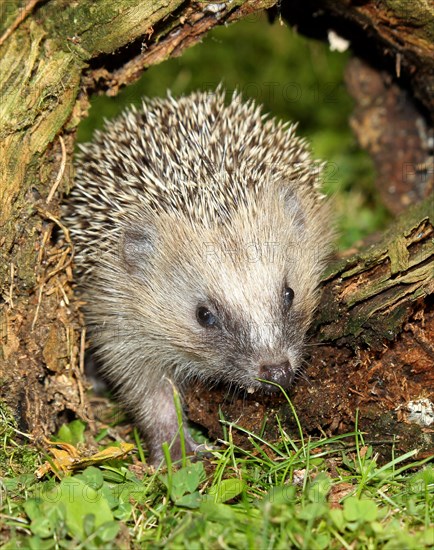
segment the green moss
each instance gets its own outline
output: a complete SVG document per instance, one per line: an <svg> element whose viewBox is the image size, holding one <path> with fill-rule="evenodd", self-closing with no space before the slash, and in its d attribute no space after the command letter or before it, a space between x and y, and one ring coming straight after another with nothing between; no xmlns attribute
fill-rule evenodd
<svg viewBox="0 0 434 550"><path fill-rule="evenodd" d="M19 11L22 7L22 1L18 0L7 0L9 1L2 2L0 12L0 35L2 35L6 29L10 27L19 13Z"/></svg>
<svg viewBox="0 0 434 550"><path fill-rule="evenodd" d="M16 476L24 473L33 472L37 466L39 460L37 450L33 447L22 442L22 436L18 429L16 421L10 409L4 402L0 401L0 477L11 476Z"/></svg>
<svg viewBox="0 0 434 550"><path fill-rule="evenodd" d="M412 32L417 36L430 42L434 41L434 6L429 0L423 1L395 0L383 0L388 9L398 18L403 20L408 24L413 24Z"/></svg>

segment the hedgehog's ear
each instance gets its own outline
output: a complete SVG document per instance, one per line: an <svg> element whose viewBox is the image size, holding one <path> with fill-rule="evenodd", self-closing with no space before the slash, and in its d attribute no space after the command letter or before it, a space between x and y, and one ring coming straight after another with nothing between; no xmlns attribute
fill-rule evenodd
<svg viewBox="0 0 434 550"><path fill-rule="evenodd" d="M288 188L284 188L282 193L285 209L289 218L292 220L292 224L301 230L305 230L306 221L304 212L302 207L301 200L293 190Z"/></svg>
<svg viewBox="0 0 434 550"><path fill-rule="evenodd" d="M133 225L125 229L121 241L121 257L125 265L127 272L133 274L139 274L148 266L155 253L157 238L157 233L155 227L151 226L143 226Z"/></svg>

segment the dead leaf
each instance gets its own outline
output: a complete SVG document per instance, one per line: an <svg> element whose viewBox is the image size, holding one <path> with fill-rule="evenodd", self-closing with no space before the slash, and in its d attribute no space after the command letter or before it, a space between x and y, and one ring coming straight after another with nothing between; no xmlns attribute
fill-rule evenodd
<svg viewBox="0 0 434 550"><path fill-rule="evenodd" d="M53 456L53 460L46 462L36 470L35 474L38 479L42 478L46 474L51 471L60 478L59 472L66 476L79 469L83 469L88 466L100 464L110 460L122 458L134 449L134 445L122 441L118 447L113 446L88 456L85 455L85 451L78 449L72 445L64 442L52 442L46 439L46 442L49 446L49 451Z"/></svg>

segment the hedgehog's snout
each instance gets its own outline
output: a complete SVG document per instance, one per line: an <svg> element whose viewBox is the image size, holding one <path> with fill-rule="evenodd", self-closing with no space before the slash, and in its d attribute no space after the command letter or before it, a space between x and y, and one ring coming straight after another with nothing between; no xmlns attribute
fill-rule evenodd
<svg viewBox="0 0 434 550"><path fill-rule="evenodd" d="M294 379L294 372L289 361L287 360L280 363L268 363L260 366L259 371L258 378L272 382L287 389L292 383ZM265 382L261 382L261 388L268 393L273 393L279 391L278 387L272 384L269 384Z"/></svg>

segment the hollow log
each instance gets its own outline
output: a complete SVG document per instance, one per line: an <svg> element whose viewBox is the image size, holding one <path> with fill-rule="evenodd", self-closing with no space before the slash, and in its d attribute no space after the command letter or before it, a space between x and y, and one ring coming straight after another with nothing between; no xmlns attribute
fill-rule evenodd
<svg viewBox="0 0 434 550"><path fill-rule="evenodd" d="M252 0L232 2L183 2L179 0L120 0L116 2L85 0L73 3L63 0L29 1L24 8L19 0L10 0L0 14L0 176L0 399L14 411L22 429L35 435L52 432L61 421L73 415L92 420L83 377L85 330L78 302L73 293L73 245L59 217L60 198L73 184L72 154L77 124L87 115L89 94L96 92L115 95L121 87L134 82L147 67L179 54L216 25L226 24L274 5L274 16L284 18L304 33L325 39L330 28L349 39L355 52L375 69L388 74L393 84L418 100L417 110L426 128L433 117L434 59L433 12L428 3L411 3L412 9L405 9L406 0L353 2L322 0L285 3L272 0ZM324 283L324 301L311 340L322 345L312 347L309 383L302 379L291 394L306 430L341 430L351 426L357 405L364 411L363 419L383 411L377 433L393 438L385 413L403 417L400 428L416 444L425 437L431 437L429 426L406 424L408 403L419 397L432 403L432 241L432 203L428 199L414 219L404 213L402 230L394 229L394 240L381 240L380 249L345 260L330 270ZM408 187L397 195L407 197L396 212L430 193L430 179L416 192ZM430 158L429 139L420 139L413 144L411 162L424 163ZM385 142L399 154L406 148L405 140L395 141L392 133ZM219 399L218 393L207 399L204 392L198 410ZM419 401L417 407L429 418L429 406ZM355 117L354 129L361 128L363 117ZM322 414L310 417L309 413L315 405ZM193 418L195 404L189 399L190 411ZM61 229L65 238L55 238ZM340 387L335 383L339 371Z"/></svg>

